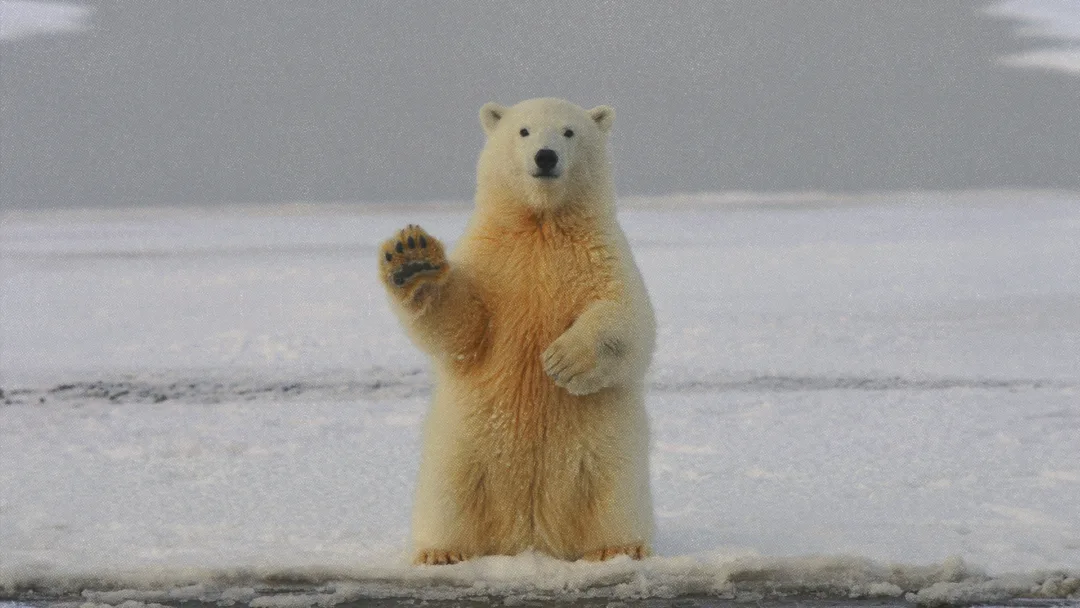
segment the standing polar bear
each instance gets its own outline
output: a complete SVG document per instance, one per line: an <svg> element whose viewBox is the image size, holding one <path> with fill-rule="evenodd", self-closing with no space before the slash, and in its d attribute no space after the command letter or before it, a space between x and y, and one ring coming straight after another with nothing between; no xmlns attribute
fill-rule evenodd
<svg viewBox="0 0 1080 608"><path fill-rule="evenodd" d="M413 523L416 564L447 564L482 555L515 554L532 548L563 559L601 560L623 554L638 559L648 554L654 528L648 464L648 425L644 402L644 377L655 343L655 317L642 279L616 218L612 176L605 144L615 113L606 105L587 110L562 100L548 98L525 101L508 108L489 102L479 112L487 141L479 160L475 212L462 239L448 259L440 242L418 227L410 225L381 247L380 270L392 303L413 341L433 358L435 392L425 428Z"/></svg>

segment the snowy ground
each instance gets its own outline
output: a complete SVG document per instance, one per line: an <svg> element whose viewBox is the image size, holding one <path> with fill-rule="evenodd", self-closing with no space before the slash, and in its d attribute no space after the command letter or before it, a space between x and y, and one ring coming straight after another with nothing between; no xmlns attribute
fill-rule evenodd
<svg viewBox="0 0 1080 608"><path fill-rule="evenodd" d="M413 221L452 242L468 217L461 208L287 207L198 212L60 212L7 216L0 231L0 382L0 597L78 596L95 603L237 601L265 607L327 604L373 597L559 599L702 596L743 600L782 596L881 597L931 604L1080 595L1080 196L1048 193L971 193L762 200L704 196L629 201L622 217L659 313L659 341L649 394L659 555L641 563L566 564L535 555L483 559L452 567L409 567L406 546L419 429L429 388L424 360L400 332L374 276L376 245L400 226Z"/></svg>

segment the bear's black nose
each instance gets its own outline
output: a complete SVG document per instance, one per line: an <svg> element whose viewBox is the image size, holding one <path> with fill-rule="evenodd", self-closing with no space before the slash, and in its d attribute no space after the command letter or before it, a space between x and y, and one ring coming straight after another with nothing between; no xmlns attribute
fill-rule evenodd
<svg viewBox="0 0 1080 608"><path fill-rule="evenodd" d="M542 172L549 172L558 164L558 156L555 151L547 148L543 148L538 151L535 156L535 162Z"/></svg>

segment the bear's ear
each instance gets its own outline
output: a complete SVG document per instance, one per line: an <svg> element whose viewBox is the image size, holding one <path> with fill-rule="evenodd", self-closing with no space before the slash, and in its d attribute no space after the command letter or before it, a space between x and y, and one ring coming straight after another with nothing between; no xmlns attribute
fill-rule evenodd
<svg viewBox="0 0 1080 608"><path fill-rule="evenodd" d="M500 121L507 111L507 108L499 104L492 102L484 104L480 111L480 122L486 134L490 136L494 131Z"/></svg>
<svg viewBox="0 0 1080 608"><path fill-rule="evenodd" d="M596 124L601 132L606 134L610 131L615 115L615 111L611 106L602 105L593 108L587 111Z"/></svg>

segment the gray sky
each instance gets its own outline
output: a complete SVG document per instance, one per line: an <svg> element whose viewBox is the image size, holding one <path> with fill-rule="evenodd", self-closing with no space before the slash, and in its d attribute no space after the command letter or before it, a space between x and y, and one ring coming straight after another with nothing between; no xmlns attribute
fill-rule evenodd
<svg viewBox="0 0 1080 608"><path fill-rule="evenodd" d="M0 44L0 202L5 208L311 200L412 200L472 198L476 159L483 139L476 112L489 99L507 104L535 96L560 96L582 105L612 104L618 112L612 143L618 189L622 195L727 190L855 190L1017 187L1080 189L1080 75L1063 70L1020 69L1000 60L1032 48L1032 39L1016 36L1017 23L982 14L987 2L956 0L755 0L686 2L413 2L136 0L80 3L93 9L84 20L55 35L9 35Z"/></svg>

